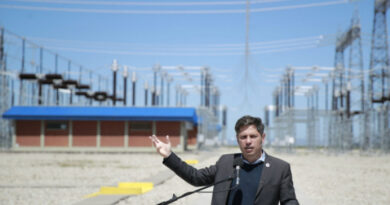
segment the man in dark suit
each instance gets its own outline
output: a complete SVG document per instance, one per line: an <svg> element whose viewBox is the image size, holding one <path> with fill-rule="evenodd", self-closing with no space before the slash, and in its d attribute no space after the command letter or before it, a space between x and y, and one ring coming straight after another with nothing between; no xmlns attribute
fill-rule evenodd
<svg viewBox="0 0 390 205"><path fill-rule="evenodd" d="M293 183L290 165L284 161L267 154L262 148L265 139L264 126L260 118L249 116L242 116L236 123L235 128L237 141L242 153L222 155L215 165L198 170L182 161L176 154L171 151L169 136L167 136L167 143L162 142L155 136L150 137L159 154L164 157L163 163L172 170L179 176L189 183L195 186L201 186L210 185L228 178L234 175L234 167L233 163L236 158L242 158L243 164L239 173L240 184L236 185L237 178L216 184L213 189L212 204L249 204L276 205L279 203L283 205L294 205L299 204L296 198Z"/></svg>

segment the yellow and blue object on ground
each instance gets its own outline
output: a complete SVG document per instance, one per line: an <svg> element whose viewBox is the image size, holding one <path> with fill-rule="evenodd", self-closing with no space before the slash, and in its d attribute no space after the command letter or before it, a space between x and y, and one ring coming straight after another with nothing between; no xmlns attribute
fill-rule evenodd
<svg viewBox="0 0 390 205"><path fill-rule="evenodd" d="M136 195L145 193L153 189L153 183L151 182L120 182L117 187L113 187L105 186L101 187L99 192L94 193L86 196L86 198L89 198L94 197L100 195Z"/></svg>
<svg viewBox="0 0 390 205"><path fill-rule="evenodd" d="M154 185L152 182L120 182L117 187L104 186L100 188L99 192L93 193L86 196L85 197L85 198L89 198L94 197L100 195L136 195L143 194L153 189ZM191 165L198 164L198 160L185 160L186 163Z"/></svg>

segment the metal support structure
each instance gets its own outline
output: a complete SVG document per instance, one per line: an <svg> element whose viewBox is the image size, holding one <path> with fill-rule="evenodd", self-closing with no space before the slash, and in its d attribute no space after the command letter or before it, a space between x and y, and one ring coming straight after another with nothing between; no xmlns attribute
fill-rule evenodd
<svg viewBox="0 0 390 205"><path fill-rule="evenodd" d="M75 86L74 85L68 88L71 88L69 89L70 91L69 100L69 104L72 105L73 103L73 94ZM71 79L71 62L69 59L68 64L68 79ZM99 81L100 83L100 80Z"/></svg>
<svg viewBox="0 0 390 205"><path fill-rule="evenodd" d="M368 89L365 83L365 73L363 69L363 60L360 22L357 9L352 19L350 28L338 37L336 47L334 69L327 78L319 79L325 88L324 102L324 110L319 109L319 90L314 85L312 91L306 91L307 108L301 112L306 114L306 119L299 119L298 111L294 106L294 96L298 94L295 83L295 75L290 76L285 72L279 85L275 90L273 94L275 116L271 127L275 130L275 138L282 144L284 138L292 133L291 124L296 125L299 121L307 123L306 134L309 148L319 145L320 130L324 130L324 139L328 142L327 146L332 150L341 151L346 151L357 148L362 150L375 149L381 149L387 152L390 148L390 101L390 69L388 51L386 20L386 11L389 6L388 0L375 0L375 13L371 53L369 79L370 79ZM348 68L344 63L344 53L349 48ZM332 111L328 112L330 105ZM330 82L332 87L328 88ZM327 98L331 94L331 99Z"/></svg>
<svg viewBox="0 0 390 205"><path fill-rule="evenodd" d="M166 77L166 72L161 72L160 75L161 75L160 78L161 76L160 80L161 86L160 90L161 88L160 93L160 97L159 101L161 106L164 106L164 80Z"/></svg>
<svg viewBox="0 0 390 205"><path fill-rule="evenodd" d="M359 127L362 123L364 119L360 116L356 116L364 112L365 97L364 86L363 58L362 54L360 22L358 12L356 9L352 19L350 28L344 33L338 37L336 46L335 59L335 73L332 74L332 115L330 118L330 122L329 132L333 133L328 137L335 138L328 141L334 143L329 146L343 150L349 150L354 148L354 144L358 142L361 143L361 136L362 130L358 133L354 132L354 127ZM350 48L348 69L345 69L344 60L344 51L348 48Z"/></svg>
<svg viewBox="0 0 390 205"><path fill-rule="evenodd" d="M152 92L152 106L156 106L157 104L157 94L156 96L157 88L157 74L161 68L161 66L157 64L153 68L153 88L151 92Z"/></svg>
<svg viewBox="0 0 390 205"><path fill-rule="evenodd" d="M200 92L200 105L201 107L205 106L205 81L206 69L203 69L201 72L200 89L201 87Z"/></svg>
<svg viewBox="0 0 390 205"><path fill-rule="evenodd" d="M123 77L124 81L123 84L124 86L123 103L125 107L127 104L127 81L128 73L127 66L124 66L123 69Z"/></svg>
<svg viewBox="0 0 390 205"><path fill-rule="evenodd" d="M388 39L386 16L387 10L390 6L390 1L386 0L376 0L374 6L374 20L371 45L370 68L370 77L368 93L370 100L370 114L367 115L370 121L376 122L378 124L366 124L370 130L366 132L372 136L372 139L365 139L370 142L370 148L382 148L383 151L388 152L390 151L390 126L389 122L390 114L390 69Z"/></svg>
<svg viewBox="0 0 390 205"><path fill-rule="evenodd" d="M132 76L132 106L135 106L136 104L136 83L137 79L136 77L136 73L137 72L133 71Z"/></svg>
<svg viewBox="0 0 390 205"><path fill-rule="evenodd" d="M149 82L145 81L144 88L145 92L144 90L144 105L145 107L148 106L148 83Z"/></svg>
<svg viewBox="0 0 390 205"><path fill-rule="evenodd" d="M172 76L167 76L167 107L170 107L170 86L173 80Z"/></svg>
<svg viewBox="0 0 390 205"><path fill-rule="evenodd" d="M114 107L116 104L116 83L117 85L116 79L117 75L116 74L119 68L118 67L117 60L115 59L114 58L111 68L113 72L113 95L112 99Z"/></svg>
<svg viewBox="0 0 390 205"><path fill-rule="evenodd" d="M0 30L0 97L0 113L2 113L7 110L10 106L9 93L10 93L9 88L9 77L5 74L7 73L6 56L4 46L5 33L4 28L1 27ZM0 119L0 149L7 148L11 147L12 141L12 134L11 123L8 121L1 118Z"/></svg>
<svg viewBox="0 0 390 205"><path fill-rule="evenodd" d="M21 68L20 73L24 73L25 71L25 46L26 42L24 38L22 38L22 51L21 64ZM23 81L20 81L19 92L19 105L23 105L25 100L24 101L25 96L24 87Z"/></svg>
<svg viewBox="0 0 390 205"><path fill-rule="evenodd" d="M205 105L206 107L210 107L210 102L211 98L210 93L211 95L211 82L212 80L210 75L207 71L205 77Z"/></svg>

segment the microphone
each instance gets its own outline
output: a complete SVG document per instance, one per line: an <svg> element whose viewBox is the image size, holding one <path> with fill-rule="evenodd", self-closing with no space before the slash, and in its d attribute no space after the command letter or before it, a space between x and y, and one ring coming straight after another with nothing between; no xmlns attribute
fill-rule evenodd
<svg viewBox="0 0 390 205"><path fill-rule="evenodd" d="M233 162L233 166L235 167L236 171L236 186L240 185L239 184L240 179L239 176L239 172L240 168L243 164L243 161L241 157L236 157L238 158L235 158Z"/></svg>
<svg viewBox="0 0 390 205"><path fill-rule="evenodd" d="M159 203L158 205L166 205L171 203L179 199L187 196L197 192L202 193L218 193L213 191L211 192L200 192L203 190L211 186L225 182L233 179L233 176L228 176L230 177L221 180L214 183L201 188L197 189L193 191L187 192L181 195L182 196L177 196L174 194L173 193L173 197L169 200ZM241 157L238 157L234 159L233 163L233 167L235 167L236 171L236 184L235 186L231 188L226 190L221 190L217 192L223 192L232 190L238 187L239 183L239 170L242 165L243 165L243 161Z"/></svg>

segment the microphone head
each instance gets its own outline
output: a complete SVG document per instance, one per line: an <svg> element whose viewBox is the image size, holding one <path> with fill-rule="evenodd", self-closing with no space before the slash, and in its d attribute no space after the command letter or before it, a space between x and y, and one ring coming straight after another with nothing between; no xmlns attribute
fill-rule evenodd
<svg viewBox="0 0 390 205"><path fill-rule="evenodd" d="M243 159L240 157L236 157L233 162L233 166L236 167L237 166L241 167L243 164Z"/></svg>

